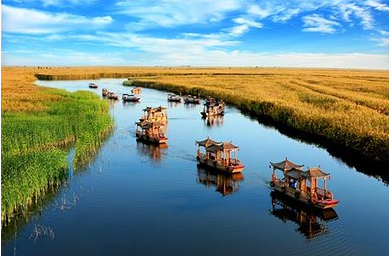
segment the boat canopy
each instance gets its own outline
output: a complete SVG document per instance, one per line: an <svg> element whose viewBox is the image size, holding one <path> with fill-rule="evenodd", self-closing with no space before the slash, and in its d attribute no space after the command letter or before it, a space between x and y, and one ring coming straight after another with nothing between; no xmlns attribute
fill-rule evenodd
<svg viewBox="0 0 389 256"><path fill-rule="evenodd" d="M218 145L222 144L221 142L217 142L213 140L208 137L207 139L201 141L197 141L195 142L199 145L197 146L201 146L207 148L214 145Z"/></svg>
<svg viewBox="0 0 389 256"><path fill-rule="evenodd" d="M293 169L285 173L285 176L291 178L295 180L301 180L307 178L304 175L305 172L298 169Z"/></svg>
<svg viewBox="0 0 389 256"><path fill-rule="evenodd" d="M330 174L325 173L319 168L321 167L313 167L315 168L311 168L304 172L303 175L306 178L323 178L329 176Z"/></svg>
<svg viewBox="0 0 389 256"><path fill-rule="evenodd" d="M305 165L299 165L294 163L290 161L286 158L285 159L285 160L281 162L277 163L274 163L270 162L274 169L276 169L280 170L284 172L290 171L294 169L302 170L300 169Z"/></svg>

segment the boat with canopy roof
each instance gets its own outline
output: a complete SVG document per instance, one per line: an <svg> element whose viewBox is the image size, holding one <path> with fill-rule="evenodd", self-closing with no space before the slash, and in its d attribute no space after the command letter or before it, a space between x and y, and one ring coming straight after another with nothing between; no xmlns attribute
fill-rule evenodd
<svg viewBox="0 0 389 256"><path fill-rule="evenodd" d="M327 189L327 182L330 178L330 174L324 172L318 167L310 168L304 172L302 169L303 165L296 164L290 161L286 158L283 162L275 163L269 162L273 168L272 180L270 184L275 190L280 192L291 198L295 199L306 204L322 209L325 209L335 207L339 201L334 198L332 192ZM284 176L281 180L279 179L276 174L276 170L281 170ZM319 180L323 180L324 186L323 188L318 187Z"/></svg>
<svg viewBox="0 0 389 256"><path fill-rule="evenodd" d="M208 137L207 139L200 141L195 141L198 146L197 155L198 164L215 169L223 172L230 173L237 173L243 171L244 167L241 162L241 161L237 159L237 152L240 148L229 142L218 142L214 141ZM205 152L201 152L201 148L205 148ZM234 155L232 158L232 154Z"/></svg>

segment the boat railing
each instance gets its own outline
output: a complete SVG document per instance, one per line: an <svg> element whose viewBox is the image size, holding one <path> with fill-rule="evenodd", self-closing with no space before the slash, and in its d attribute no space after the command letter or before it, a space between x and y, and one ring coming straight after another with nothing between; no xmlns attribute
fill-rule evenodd
<svg viewBox="0 0 389 256"><path fill-rule="evenodd" d="M230 157L229 161L230 165L234 166L238 166L241 165L241 161L237 159L231 159Z"/></svg>

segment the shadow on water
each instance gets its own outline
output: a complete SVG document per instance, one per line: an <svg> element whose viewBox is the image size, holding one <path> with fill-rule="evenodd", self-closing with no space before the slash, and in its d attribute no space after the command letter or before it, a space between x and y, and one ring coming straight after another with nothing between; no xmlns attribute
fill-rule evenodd
<svg viewBox="0 0 389 256"><path fill-rule="evenodd" d="M272 207L269 211L271 214L280 219L284 222L291 221L299 225L295 232L298 232L305 236L308 239L312 239L323 235L329 232L327 225L328 222L338 220L338 216L335 210L330 208L331 209L320 210L315 208L311 208L299 202L295 202L295 201L288 198L284 195L276 191L272 191L270 194Z"/></svg>
<svg viewBox="0 0 389 256"><path fill-rule="evenodd" d="M230 195L235 192L239 191L239 182L241 182L245 179L242 173L229 174L225 174L217 172L204 169L198 166L197 169L197 174L196 181L202 184L208 188L212 187L216 187L216 192L218 192L224 196Z"/></svg>
<svg viewBox="0 0 389 256"><path fill-rule="evenodd" d="M355 168L359 172L382 181L387 186L389 186L389 172L386 170L388 163L386 162L369 159L360 153L356 151L331 142L324 138L317 138L317 137L304 132L293 129L285 125L274 122L272 119L264 117L259 117L250 113L241 111L241 113L252 120L254 120L267 127L277 129L282 134L303 143L312 144L318 147L325 149L330 155L349 166Z"/></svg>

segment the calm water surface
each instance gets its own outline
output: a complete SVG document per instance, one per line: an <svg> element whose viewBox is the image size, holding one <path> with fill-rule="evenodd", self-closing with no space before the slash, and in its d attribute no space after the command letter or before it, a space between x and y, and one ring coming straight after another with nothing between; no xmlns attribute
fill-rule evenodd
<svg viewBox="0 0 389 256"><path fill-rule="evenodd" d="M243 115L235 108L227 107L225 117L214 120L202 120L200 114L202 105L167 104L166 99L167 93L143 88L140 104L111 103L111 111L116 125L114 131L85 170L70 173L69 182L47 200L41 212L27 222L21 219L2 231L10 233L7 238L2 239L2 255L224 255L389 255L388 241L389 237L389 188L381 181L356 171L332 156L322 149L290 138ZM332 173L329 187L341 202L334 211L323 213L310 211L271 194L268 183L271 176L269 161L282 161L286 156L293 161L311 167L320 165L324 171ZM195 156L196 152L195 140L203 139L208 136L218 141L231 141L240 147L239 157L246 167L243 174L230 177L208 172L197 167ZM137 143L134 135L136 122L145 106L168 106L168 148L160 148ZM87 88L88 81L40 81L39 84L74 91ZM102 86L120 93L129 92L130 88L121 86L123 79L106 79L94 81L101 86L95 92L100 95Z"/></svg>

